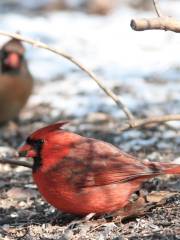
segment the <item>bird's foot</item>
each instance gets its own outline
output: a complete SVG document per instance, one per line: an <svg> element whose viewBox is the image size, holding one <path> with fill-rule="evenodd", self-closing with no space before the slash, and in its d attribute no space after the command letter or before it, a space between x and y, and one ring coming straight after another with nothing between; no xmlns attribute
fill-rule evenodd
<svg viewBox="0 0 180 240"><path fill-rule="evenodd" d="M67 228L70 229L74 229L77 225L88 222L90 220L97 214L95 213L89 213L89 214L82 218L81 219L72 221L70 224L68 224Z"/></svg>

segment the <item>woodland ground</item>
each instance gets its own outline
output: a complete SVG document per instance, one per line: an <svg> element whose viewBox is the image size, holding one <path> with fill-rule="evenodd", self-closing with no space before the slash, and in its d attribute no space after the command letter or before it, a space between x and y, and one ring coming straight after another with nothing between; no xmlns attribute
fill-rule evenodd
<svg viewBox="0 0 180 240"><path fill-rule="evenodd" d="M21 239L28 240L32 239L36 240L43 239L114 239L180 239L180 179L177 175L172 177L168 176L156 178L144 184L143 190L139 193L134 194L132 202L132 208L136 208L134 201L143 193L151 207L144 215L140 216L147 203L143 203L144 207L133 216L126 217L121 221L120 217L101 216L85 222L80 218L67 214L59 213L42 199L33 182L31 175L31 171L21 167L11 167L7 165L0 165L0 239ZM129 145L129 151L141 159L146 158L155 161L171 161L178 158L179 152L180 141L176 130L168 125L164 125L150 129L138 130L134 130L121 134L118 133L119 122L114 120L106 114L100 113L79 121L75 120L66 128L81 134L102 139L119 146ZM20 122L15 125L11 123L1 129L1 146L11 147L6 149L1 147L1 152L7 153L7 156L11 156L13 147L16 147L24 140L28 133L41 126L47 121L47 117L50 110L47 106L39 106L38 109L27 109L31 114L31 119L26 121ZM22 116L28 114L24 110ZM162 201L162 195L167 199ZM38 111L40 116L36 115ZM172 196L168 195L173 192ZM152 205L155 200L156 204Z"/></svg>

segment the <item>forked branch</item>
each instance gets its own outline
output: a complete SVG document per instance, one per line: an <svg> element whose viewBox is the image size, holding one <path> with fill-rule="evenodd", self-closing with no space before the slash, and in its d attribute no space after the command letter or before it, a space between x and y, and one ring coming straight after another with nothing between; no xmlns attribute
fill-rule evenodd
<svg viewBox="0 0 180 240"><path fill-rule="evenodd" d="M135 119L134 124L134 125L132 128L129 124L125 125L118 129L118 132L121 132L126 131L130 129L132 129L144 127L152 124L157 124L155 125L171 121L180 121L180 114L174 114L170 115L157 116L141 119Z"/></svg>

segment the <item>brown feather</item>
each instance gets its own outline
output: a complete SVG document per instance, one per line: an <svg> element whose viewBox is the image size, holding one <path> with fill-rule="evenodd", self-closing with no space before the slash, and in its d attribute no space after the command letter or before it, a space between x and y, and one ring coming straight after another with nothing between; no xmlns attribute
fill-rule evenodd
<svg viewBox="0 0 180 240"><path fill-rule="evenodd" d="M13 39L4 44L0 52L1 73L0 74L0 124L4 123L17 117L19 113L22 108L26 103L32 91L33 84L33 80L31 75L28 69L27 64L25 60L23 55L25 50L23 46L20 41ZM11 65L6 65L6 61L8 57L8 54L11 54L11 52L16 53L18 56L20 65L15 69L13 67L11 70Z"/></svg>

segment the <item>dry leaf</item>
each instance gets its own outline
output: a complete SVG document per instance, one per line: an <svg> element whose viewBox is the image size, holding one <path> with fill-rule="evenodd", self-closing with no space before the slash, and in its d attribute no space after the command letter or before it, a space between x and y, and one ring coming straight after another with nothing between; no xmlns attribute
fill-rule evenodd
<svg viewBox="0 0 180 240"><path fill-rule="evenodd" d="M177 192L161 191L158 192L154 191L150 193L150 194L146 196L146 200L151 203L159 203L159 202L168 198L172 196L177 194Z"/></svg>

